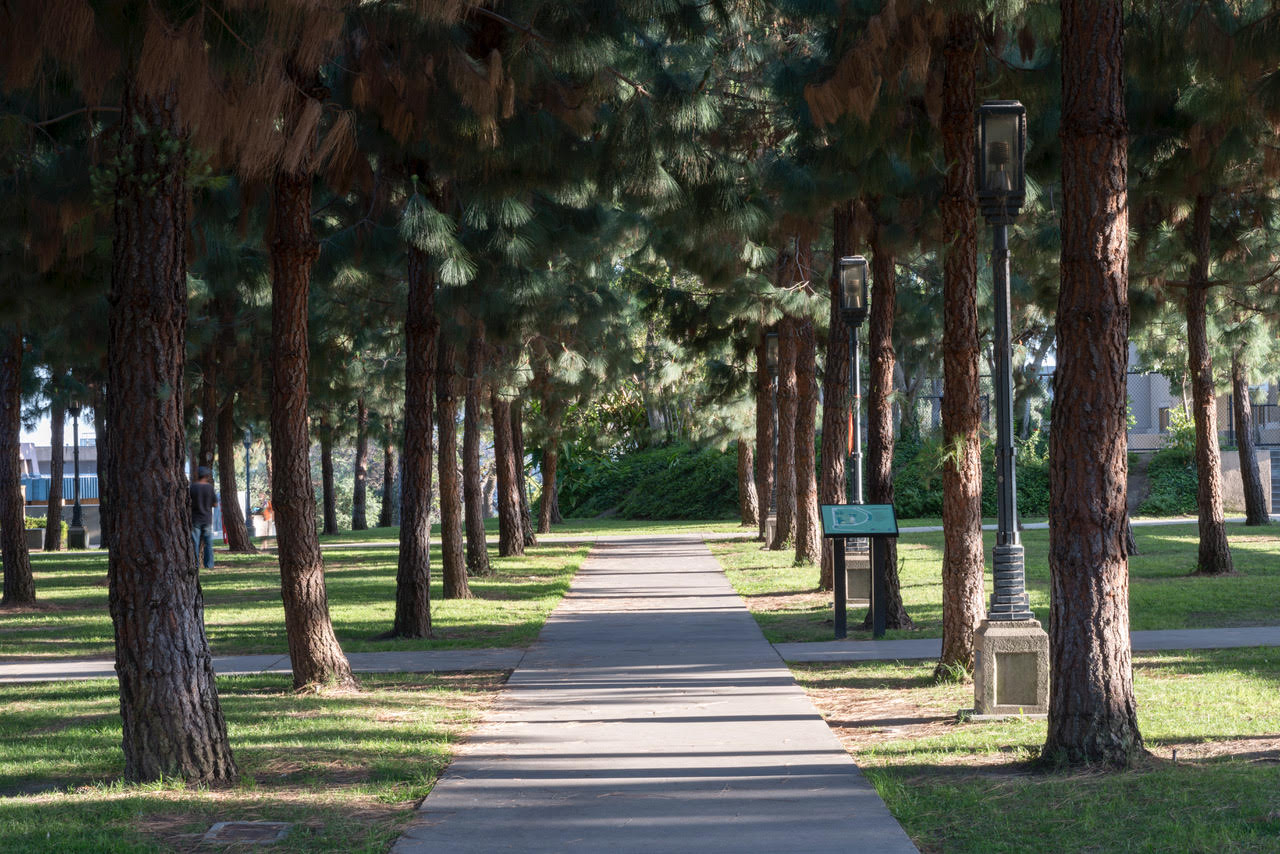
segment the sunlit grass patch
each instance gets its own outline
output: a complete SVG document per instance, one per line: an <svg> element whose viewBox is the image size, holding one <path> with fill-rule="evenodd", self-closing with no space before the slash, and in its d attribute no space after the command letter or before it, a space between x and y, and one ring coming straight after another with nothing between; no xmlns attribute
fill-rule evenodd
<svg viewBox="0 0 1280 854"><path fill-rule="evenodd" d="M221 678L217 684L242 780L228 790L191 789L178 785L129 786L119 782L123 764L116 684L111 680L0 687L0 850L19 852L121 852L190 850L213 822L235 820L286 821L296 825L285 841L270 850L290 852L332 851L385 852L448 763L457 742L486 709L506 676L492 673L443 676L399 675L363 676L360 691L331 694L292 693L287 675Z"/></svg>

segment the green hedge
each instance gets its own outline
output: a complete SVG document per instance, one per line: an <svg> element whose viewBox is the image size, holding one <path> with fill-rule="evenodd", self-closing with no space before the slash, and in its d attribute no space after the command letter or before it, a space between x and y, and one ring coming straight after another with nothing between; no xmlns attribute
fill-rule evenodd
<svg viewBox="0 0 1280 854"><path fill-rule="evenodd" d="M611 512L623 519L699 519L732 518L738 516L737 463L735 447L722 451L685 444L674 444L669 446L647 449L616 458L598 455L573 455L563 460L558 479L561 510L566 517L588 518Z"/></svg>
<svg viewBox="0 0 1280 854"><path fill-rule="evenodd" d="M894 472L895 506L899 518L939 517L943 514L942 475L946 451L940 440L932 438L908 439L900 442L895 452ZM1018 440L1016 455L1016 479L1019 515L1024 516L1040 516L1049 514L1049 471L1047 455L1047 440L1038 432L1027 441ZM981 448L983 485L982 512L984 516L995 516L997 512L997 494L995 472L995 447L991 441L983 441Z"/></svg>
<svg viewBox="0 0 1280 854"><path fill-rule="evenodd" d="M1189 515L1197 512L1198 477L1193 451L1181 446L1175 446L1162 449L1153 454L1147 470L1149 485L1148 495L1138 509L1138 515L1162 516L1173 515Z"/></svg>

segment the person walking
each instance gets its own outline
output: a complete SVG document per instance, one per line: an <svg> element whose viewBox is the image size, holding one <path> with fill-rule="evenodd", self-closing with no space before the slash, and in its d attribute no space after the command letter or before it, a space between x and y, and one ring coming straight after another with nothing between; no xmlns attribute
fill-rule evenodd
<svg viewBox="0 0 1280 854"><path fill-rule="evenodd" d="M214 565L213 540L213 508L218 506L219 501L217 493L212 483L212 473L209 467L200 466L197 470L197 478L190 488L192 536L195 544L198 565L211 570Z"/></svg>

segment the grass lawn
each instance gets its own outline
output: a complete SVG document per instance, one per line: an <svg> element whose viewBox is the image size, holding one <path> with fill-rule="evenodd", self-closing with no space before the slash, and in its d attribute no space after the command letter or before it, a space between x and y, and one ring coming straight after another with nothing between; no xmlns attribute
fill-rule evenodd
<svg viewBox="0 0 1280 854"><path fill-rule="evenodd" d="M1218 578L1192 577L1198 546L1197 527L1191 524L1134 528L1141 553L1130 559L1130 601L1131 627L1136 630L1272 625L1280 621L1280 526L1252 529L1236 523L1227 525L1237 575ZM817 592L818 567L792 565L793 551L764 552L756 542L718 542L709 545L771 642L832 640L832 596ZM887 638L941 636L941 567L943 539L942 533L903 534L897 543L900 574L905 607L917 626L916 631L888 631ZM1048 530L1023 531L1028 591L1033 609L1042 623L1048 618ZM859 608L850 612L850 638L869 639L869 632L854 631L865 612ZM986 543L988 596L990 587L990 560L995 534L988 531L984 537Z"/></svg>
<svg viewBox="0 0 1280 854"><path fill-rule="evenodd" d="M794 673L922 852L1221 852L1280 851L1280 648L1135 654L1135 683L1141 731L1151 753L1128 772L1050 771L1033 764L1045 739L1045 722L955 723L955 711L973 703L972 685L934 685L931 663L871 663L851 665L792 665Z"/></svg>
<svg viewBox="0 0 1280 854"><path fill-rule="evenodd" d="M443 676L401 675L361 676L361 691L321 694L294 694L288 676L221 677L218 687L234 753L243 777L238 785L223 790L187 789L178 785L126 785L118 782L123 770L116 680L0 686L0 851L105 854L109 852L195 851L201 836L214 822L244 820L286 821L295 824L285 841L266 849L275 852L386 852L451 758L453 746L490 703L506 676L493 673Z"/></svg>
<svg viewBox="0 0 1280 854"><path fill-rule="evenodd" d="M326 581L331 617L339 640L347 652L522 646L532 644L550 611L557 605L589 549L587 543L531 547L523 557L500 558L489 553L496 575L470 579L476 600L442 600L437 564L433 565L432 616L435 638L424 640L372 640L392 626L395 598L396 548L325 549ZM106 554L100 552L33 554L32 558L38 602L34 609L0 610L0 660L30 660L38 658L113 656L113 629L107 607ZM287 649L280 598L278 565L274 555L232 555L219 553L215 570L201 572L206 628L214 655L284 653Z"/></svg>
<svg viewBox="0 0 1280 854"><path fill-rule="evenodd" d="M657 533L665 534L695 532L731 533L748 532L736 519L660 521L632 520L611 518L603 519L592 518L588 519L568 519L562 524L552 526L551 534L543 535L552 538L565 536L622 535ZM320 542L325 545L368 542L392 542L398 540L399 527L369 529L357 532L345 531L330 535L320 535ZM498 531L498 519L492 518L485 521L486 533L496 538ZM440 528L438 523L431 528L432 538L439 538Z"/></svg>

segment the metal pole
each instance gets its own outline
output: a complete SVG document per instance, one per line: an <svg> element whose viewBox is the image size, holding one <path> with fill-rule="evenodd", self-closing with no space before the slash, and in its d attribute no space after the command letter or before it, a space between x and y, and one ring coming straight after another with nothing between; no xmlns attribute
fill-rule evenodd
<svg viewBox="0 0 1280 854"><path fill-rule="evenodd" d="M834 610L834 638L839 639L847 638L847 600L846 545L844 540L832 540L835 603Z"/></svg>
<svg viewBox="0 0 1280 854"><path fill-rule="evenodd" d="M997 541L993 555L993 575L994 587L988 614L990 620L1017 621L1033 619L1025 586L1025 567L1024 554L1017 528L1015 453L1013 445L1012 384L1008 231L1007 223L997 222L994 226L994 244L992 260L996 323L995 333L996 375L993 379L996 391L998 524Z"/></svg>
<svg viewBox="0 0 1280 854"><path fill-rule="evenodd" d="M851 367L850 376L850 390L852 413L853 446L851 469L851 504L863 504L862 475L862 445L860 423L860 366L858 357L859 337L859 327L851 322L849 334Z"/></svg>
<svg viewBox="0 0 1280 854"><path fill-rule="evenodd" d="M80 497L79 443L78 438L78 410L73 416L73 513L70 527L77 528L83 527ZM61 489L62 485L60 483L57 488Z"/></svg>

